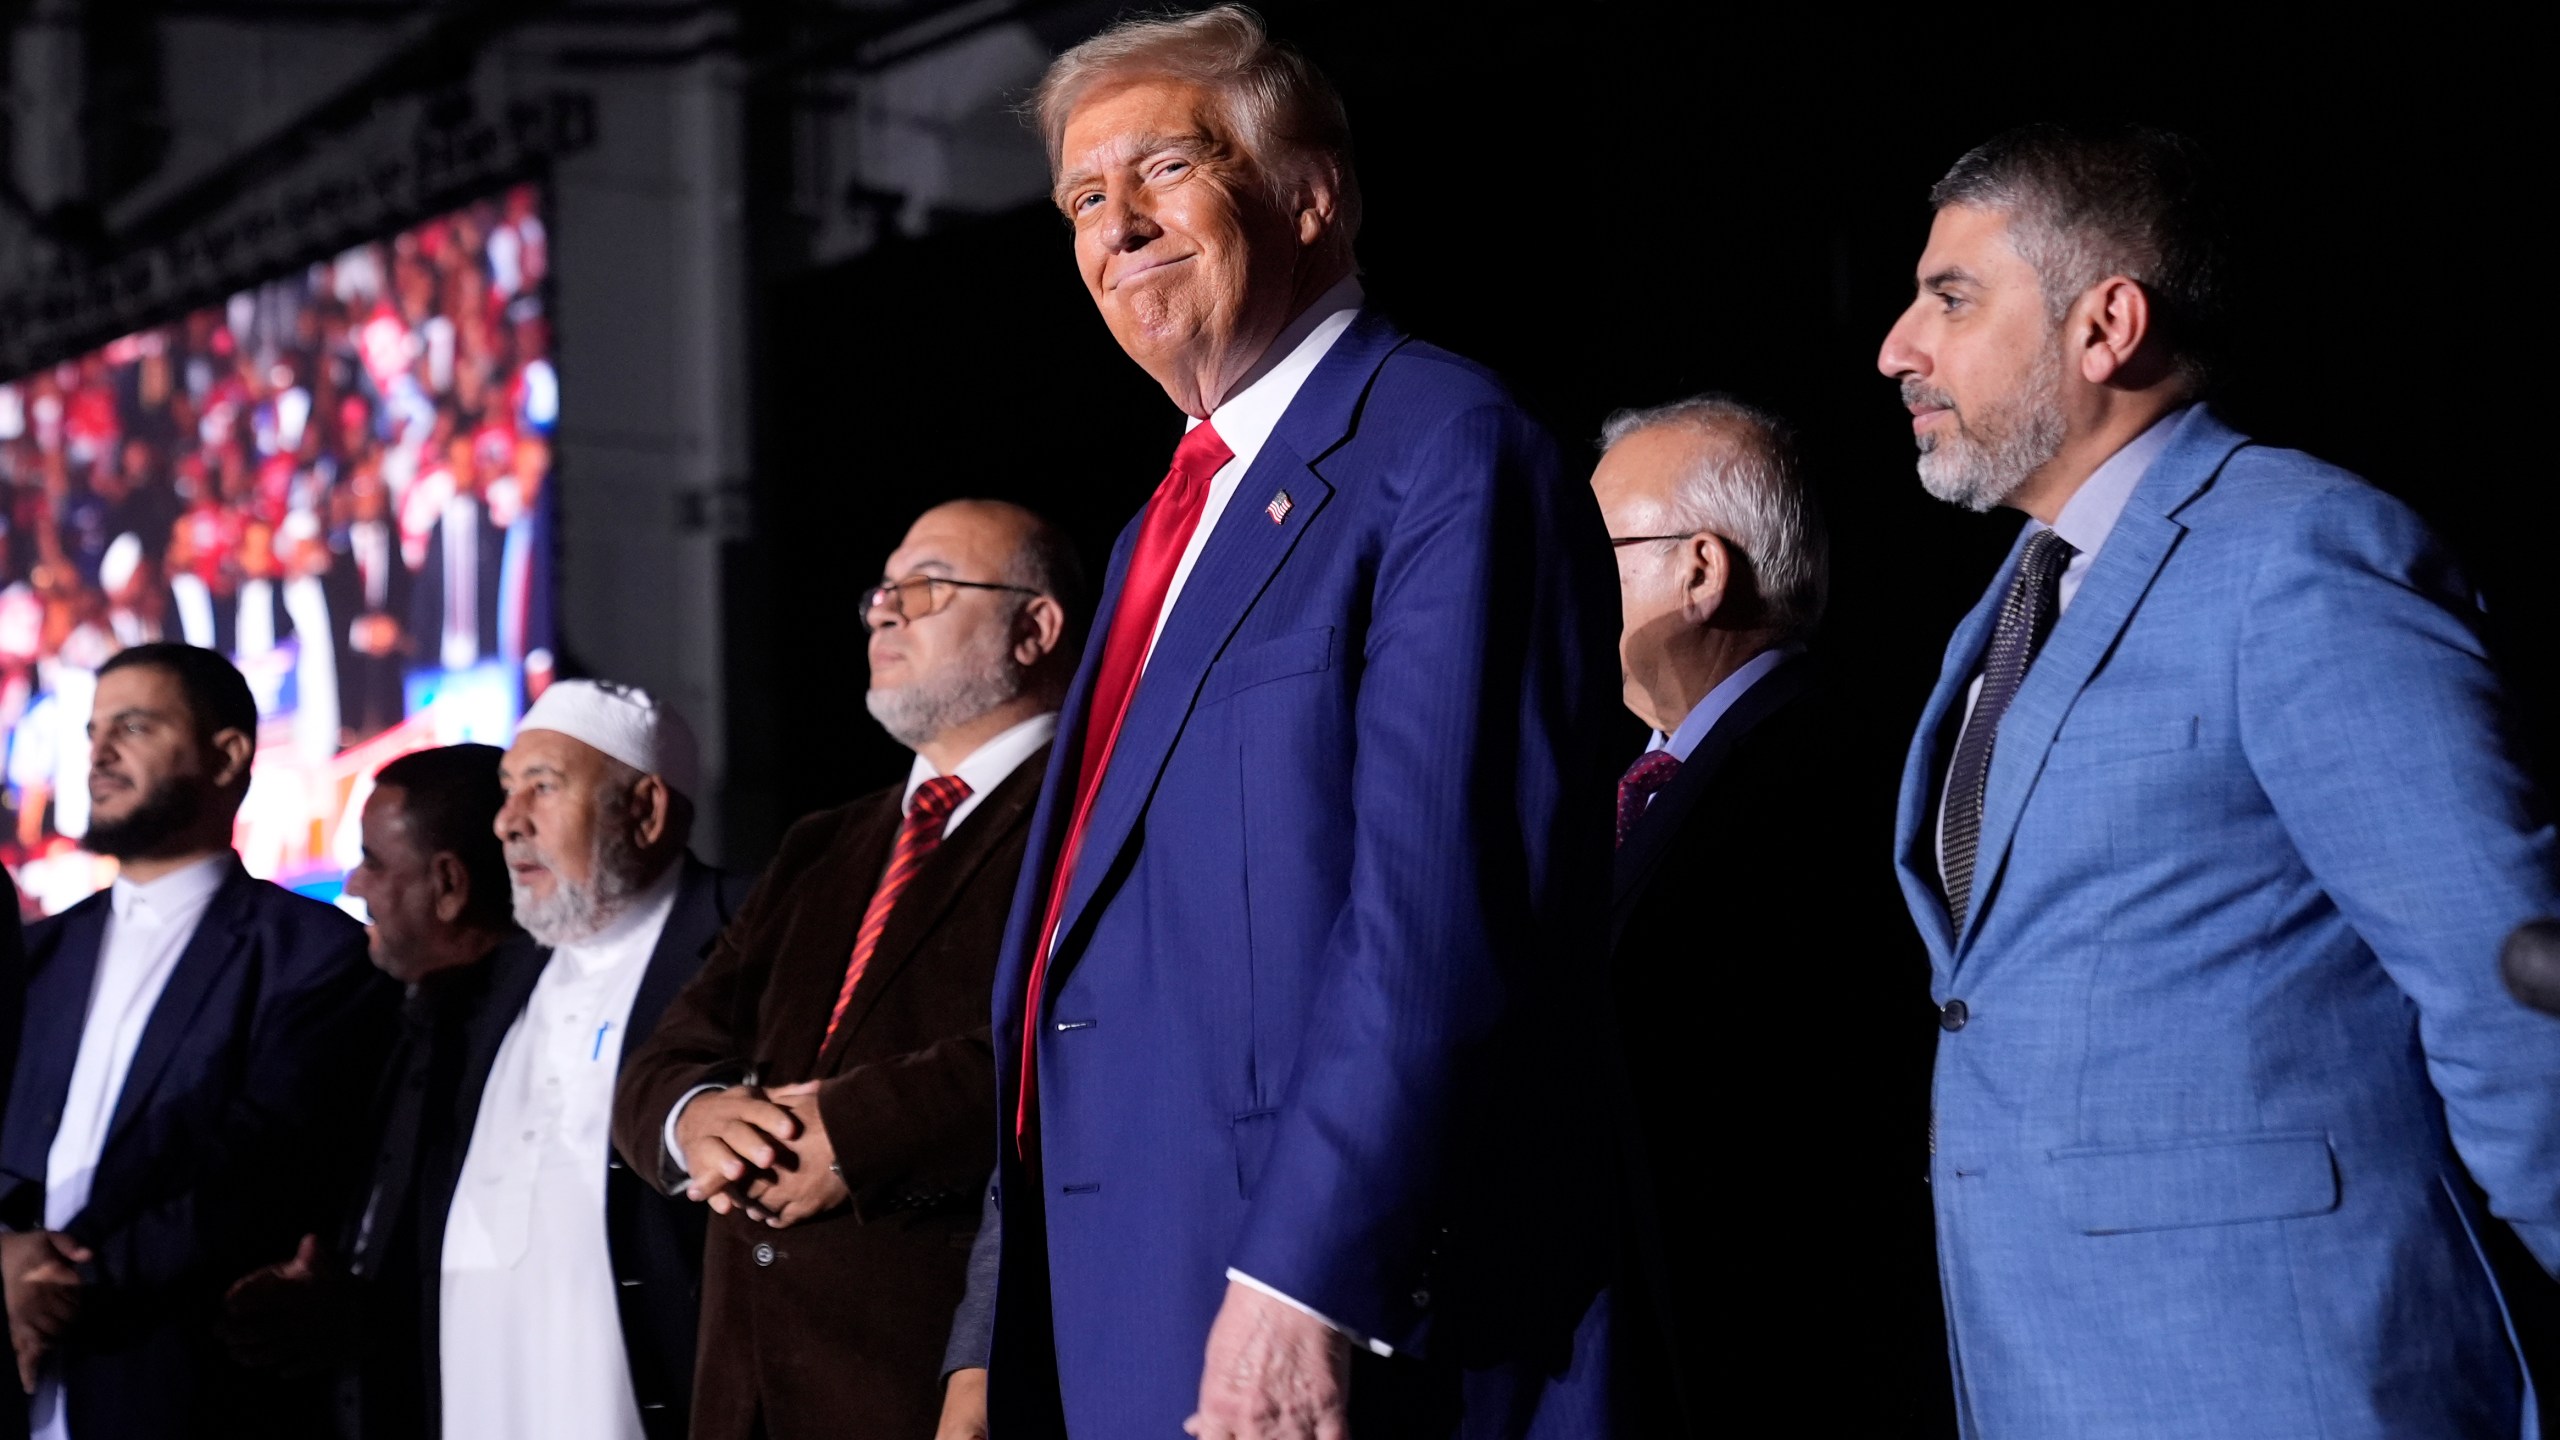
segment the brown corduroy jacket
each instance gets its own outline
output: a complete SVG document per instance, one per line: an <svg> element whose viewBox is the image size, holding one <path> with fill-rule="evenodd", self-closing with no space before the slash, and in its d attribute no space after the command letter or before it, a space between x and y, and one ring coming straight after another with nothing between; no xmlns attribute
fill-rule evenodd
<svg viewBox="0 0 2560 1440"><path fill-rule="evenodd" d="M1025 759L928 858L899 900L832 1041L820 1043L867 905L886 867L902 813L897 786L799 822L694 981L673 1001L654 1034L625 1062L615 1101L614 1144L637 1173L683 1182L664 1153L662 1130L670 1109L694 1086L754 1079L767 1087L820 1079L819 1109L852 1199L847 1206L781 1231L734 1215L712 1218L706 1246L692 1435L701 1440L827 1436L858 1440L930 1440L940 1408L940 1361L980 1212L994 1145L990 985L1048 749Z"/></svg>

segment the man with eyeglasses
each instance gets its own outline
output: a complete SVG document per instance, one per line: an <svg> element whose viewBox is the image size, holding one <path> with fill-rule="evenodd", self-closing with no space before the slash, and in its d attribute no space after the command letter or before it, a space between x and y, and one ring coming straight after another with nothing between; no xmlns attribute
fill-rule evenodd
<svg viewBox="0 0 2560 1440"><path fill-rule="evenodd" d="M1611 945L1630 1185L1616 1336L1624 1434L1704 1435L1714 1400L1707 1377L1739 1374L1806 1407L1780 1430L1904 1436L1949 1432L1925 1187L1926 965L1880 851L1889 828L1898 737L1837 700L1807 646L1826 603L1828 560L1824 528L1783 423L1730 397L1706 395L1610 418L1592 484L1615 548L1621 589L1623 702L1654 733L1619 783ZM1701 1092L1731 1097L1713 1111L1714 1152L1738 1166L1715 1187L1716 1221L1707 1224L1697 1174ZM1707 1056L1695 1044L1700 1017L1731 1012L1737 997L1779 1024L1738 1026ZM1844 1349L1872 1382L1844 1389L1835 1382ZM1705 1319L1726 1312L1755 1317L1741 1331Z"/></svg>
<svg viewBox="0 0 2560 1440"><path fill-rule="evenodd" d="M859 1434L924 1440L935 1432L944 1346L988 1181L994 1089L989 989L1062 694L1075 665L1082 575L1070 543L1039 517L1012 504L959 500L920 516L865 599L873 717L916 756L905 782L801 821L703 967L623 1071L615 1112L615 1143L632 1168L716 1211L705 1255L701 1336L691 1434L709 1440Z"/></svg>

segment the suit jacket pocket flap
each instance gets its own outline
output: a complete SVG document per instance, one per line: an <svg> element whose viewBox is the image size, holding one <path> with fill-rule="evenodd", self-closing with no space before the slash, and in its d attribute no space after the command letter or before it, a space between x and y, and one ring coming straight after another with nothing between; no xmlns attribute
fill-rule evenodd
<svg viewBox="0 0 2560 1440"><path fill-rule="evenodd" d="M1206 705L1252 687L1297 675L1329 668L1332 656L1334 629L1328 626L1293 633L1250 645L1218 661L1206 675L1199 703Z"/></svg>
<svg viewBox="0 0 2560 1440"><path fill-rule="evenodd" d="M2128 1146L2063 1149L2051 1154L2068 1220L2080 1232L2097 1235L2250 1222L2324 1214L2339 1204L2339 1183L2334 1157L2322 1131L2292 1131Z"/></svg>
<svg viewBox="0 0 2560 1440"><path fill-rule="evenodd" d="M2067 728L2056 738L2047 760L2048 770L2102 764L2194 748L2200 722L2193 716L2172 720L2143 722L2132 724L2110 723L2078 730Z"/></svg>

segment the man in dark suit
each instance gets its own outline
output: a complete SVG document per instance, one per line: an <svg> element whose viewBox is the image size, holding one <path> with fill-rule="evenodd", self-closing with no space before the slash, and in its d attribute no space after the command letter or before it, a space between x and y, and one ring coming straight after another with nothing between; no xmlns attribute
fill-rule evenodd
<svg viewBox="0 0 2560 1440"><path fill-rule="evenodd" d="M575 679L553 686L527 713L500 771L507 798L496 823L508 858L514 918L544 950L493 954L483 995L461 1027L451 1146L422 1158L416 1181L435 1356L426 1386L445 1434L503 1437L682 1437L689 1413L703 1236L700 1211L632 1174L611 1151L610 1104L617 1072L689 980L743 898L744 883L695 859L687 850L699 764L691 731L673 710L635 687Z"/></svg>
<svg viewBox="0 0 2560 1440"><path fill-rule="evenodd" d="M130 1437L302 1433L318 1420L317 1397L250 1373L224 1358L210 1333L224 1284L246 1271L293 1254L298 1238L321 1228L386 1040L395 991L364 963L362 932L341 912L247 877L227 845L247 785L258 717L245 680L215 653L183 645L150 644L120 652L101 669L92 715L89 848L123 862L112 888L30 929L25 962L5 982L16 1015L8 1105L0 1134L0 1269L20 1376L32 1398L26 1422L35 1436Z"/></svg>
<svg viewBox="0 0 2560 1440"><path fill-rule="evenodd" d="M1897 737L1844 705L1805 649L1825 605L1826 534L1783 424L1726 397L1706 396L1611 418L1593 486L1616 549L1623 616L1619 649L1626 707L1654 733L1619 783L1619 841L1611 918L1612 979L1624 1079L1630 1202L1618 1313L1622 1428L1646 1436L1707 1433L1715 1397L1747 1385L1794 1415L1781 1429L1896 1436L1949 1431L1925 1186L1925 1074L1932 1026L1923 956L1876 850L1888 832ZM1729 1005L1746 970L1755 1011L1819 1017L1823 1058L1780 1085L1747 1047L1702 1057L1694 1040L1699 1019ZM1695 1098L1706 1076L1728 1066L1739 1073L1714 1088L1749 1092L1750 1102L1718 1108L1713 1149L1702 1154ZM1746 1169L1703 1191L1695 1176L1722 1157L1748 1157ZM1846 1358L1864 1379L1845 1391L1831 1382ZM1751 1316L1748 1326L1712 1323L1724 1311Z"/></svg>
<svg viewBox="0 0 2560 1440"><path fill-rule="evenodd" d="M1352 245L1360 204L1339 97L1240 6L1192 15L1122 23L1058 58L1038 106L1080 274L1113 336L1193 422L1163 482L1114 550L1093 646L1067 702L997 982L1005 1216L991 1398L996 1434L1073 1434L1198 1436L1597 1433L1606 1423L1606 1305L1594 1300L1611 1218L1608 1160L1591 1123L1600 995L1587 970L1605 924L1608 852L1604 753L1615 608L1599 517L1546 434L1482 368L1409 337L1363 303Z"/></svg>
<svg viewBox="0 0 2560 1440"><path fill-rule="evenodd" d="M1069 544L1036 516L1011 505L965 501L934 508L915 522L867 600L872 715L917 755L907 781L795 825L746 909L622 1075L616 1110L616 1144L633 1168L718 1209L705 1259L703 1337L692 1426L696 1440L787 1440L841 1434L927 1440L939 1409L939 1359L987 1181L994 1066L988 1026L990 984L1062 693L1074 663L1080 576Z"/></svg>
<svg viewBox="0 0 2560 1440"><path fill-rule="evenodd" d="M443 1174L444 1186L423 1207L439 1227L450 1188L454 1114L466 1030L485 1005L496 954L507 953L510 973L540 964L535 945L511 919L508 872L493 824L504 797L497 777L502 751L487 745L459 745L405 754L381 769L362 811L362 861L348 875L347 891L367 905L374 966L403 986L401 1024L365 1130L374 1143L362 1173L353 1177L334 1233L307 1236L295 1258L246 1275L226 1295L224 1337L241 1363L293 1373L328 1369L338 1372L337 1434L371 1440L431 1435L425 1377L432 1374L434 1273L423 1266L422 1175Z"/></svg>

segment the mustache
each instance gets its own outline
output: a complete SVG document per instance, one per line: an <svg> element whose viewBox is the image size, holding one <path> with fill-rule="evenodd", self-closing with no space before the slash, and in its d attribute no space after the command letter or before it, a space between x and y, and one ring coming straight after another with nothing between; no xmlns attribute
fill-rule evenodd
<svg viewBox="0 0 2560 1440"><path fill-rule="evenodd" d="M1906 378L1900 384L1900 398L1906 407L1941 408L1958 414L1961 420L1961 411L1950 393L1930 387L1914 378Z"/></svg>
<svg viewBox="0 0 2560 1440"><path fill-rule="evenodd" d="M522 841L508 841L502 845L504 860L511 865L521 863L553 868L551 857L538 844Z"/></svg>

